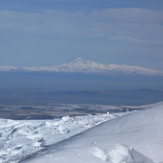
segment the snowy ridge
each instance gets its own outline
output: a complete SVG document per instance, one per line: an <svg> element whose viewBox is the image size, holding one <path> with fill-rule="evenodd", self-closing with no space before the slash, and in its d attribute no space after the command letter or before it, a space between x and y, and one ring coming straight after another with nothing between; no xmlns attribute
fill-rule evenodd
<svg viewBox="0 0 163 163"><path fill-rule="evenodd" d="M51 72L60 72L79 73L93 73L110 74L133 74L152 75L163 75L163 73L162 71L154 70L136 66L120 65L116 65L112 64L108 65L99 64L99 63L87 60L81 59L82 58L78 58L74 60L60 65L56 65L49 67L23 67L19 68L7 66L4 66L0 67L0 71L28 71L32 72L36 71Z"/></svg>

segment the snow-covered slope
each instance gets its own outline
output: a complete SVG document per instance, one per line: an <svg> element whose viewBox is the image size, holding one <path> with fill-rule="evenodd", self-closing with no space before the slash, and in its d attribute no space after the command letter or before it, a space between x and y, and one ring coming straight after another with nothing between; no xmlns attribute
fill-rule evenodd
<svg viewBox="0 0 163 163"><path fill-rule="evenodd" d="M25 156L30 154L38 150L43 149L47 146L48 146L62 140L67 139L67 138L83 131L89 128L99 124L105 121L124 115L124 112L123 114L121 113L113 114L105 113L107 114L90 115L84 116L80 116L72 117L66 116L59 119L49 120L24 120L20 121L5 119L0 119L0 163L15 163Z"/></svg>
<svg viewBox="0 0 163 163"><path fill-rule="evenodd" d="M163 163L163 154L162 156L163 148L163 117L162 119L163 111L163 103L162 105L153 107L148 109L123 116L117 118L106 122L99 125L90 129L70 138L63 141L57 143L49 147L42 151L38 152L25 159L29 158L31 159L24 161L30 163L55 163L53 162L62 163L87 163L85 162L94 163L102 163L106 162L111 163Z"/></svg>
<svg viewBox="0 0 163 163"><path fill-rule="evenodd" d="M152 75L163 75L163 73L162 71L154 70L136 66L120 65L116 65L112 64L108 65L99 64L99 63L87 60L81 59L82 58L78 58L74 60L60 65L56 65L49 67L25 67L15 68L17 67L4 66L0 67L0 71L28 71L33 72L37 71L50 72L60 72L79 73L94 73L111 74L133 74Z"/></svg>

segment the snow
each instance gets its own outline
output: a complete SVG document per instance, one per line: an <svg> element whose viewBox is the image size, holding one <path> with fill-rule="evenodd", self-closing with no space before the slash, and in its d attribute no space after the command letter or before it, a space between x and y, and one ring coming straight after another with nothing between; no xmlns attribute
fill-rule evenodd
<svg viewBox="0 0 163 163"><path fill-rule="evenodd" d="M147 108L139 111L111 114L111 113L91 115L73 117L65 116L61 118L52 120L18 120L0 119L0 163L55 163L53 162L62 163L83 163L87 162L92 163L145 163L163 163L163 157L162 153L163 149L163 117L162 119L163 111L163 102L146 106Z"/></svg>
<svg viewBox="0 0 163 163"><path fill-rule="evenodd" d="M87 162L92 163L102 163L106 162L111 163L159 163L163 162L163 154L162 156L163 148L163 117L162 119L163 111L163 105L161 102L160 104L144 110L124 115L107 121L82 132L64 140L56 143L41 150L25 158L19 162L36 163L52 163L56 162L63 163L83 163ZM64 124L69 121L69 117L65 117L60 121L64 121ZM92 114L86 121L91 120L92 116ZM86 122L87 126L91 124ZM83 118L81 121L85 121Z"/></svg>
<svg viewBox="0 0 163 163"><path fill-rule="evenodd" d="M73 117L65 116L61 118L52 120L18 120L0 119L0 163L10 163L14 162L14 163L18 161L25 156L31 154L36 151L43 149L48 146L68 138L81 132L101 123L108 120L124 115L126 113L112 114L107 113L105 114L90 115L84 116L79 116Z"/></svg>
<svg viewBox="0 0 163 163"><path fill-rule="evenodd" d="M11 66L1 66L0 69L0 71L14 71L18 70L18 68Z"/></svg>
<svg viewBox="0 0 163 163"><path fill-rule="evenodd" d="M161 71L150 69L145 68L137 66L121 65L117 65L113 64L107 65L99 64L99 63L88 60L80 59L82 58L78 58L74 60L63 64L58 65L54 65L50 67L22 67L18 68L9 66L2 66L0 67L0 71L20 71L39 72L43 71L44 72L62 72L77 73L75 72L82 73L93 73L112 74L133 74L152 75L163 75L163 71Z"/></svg>

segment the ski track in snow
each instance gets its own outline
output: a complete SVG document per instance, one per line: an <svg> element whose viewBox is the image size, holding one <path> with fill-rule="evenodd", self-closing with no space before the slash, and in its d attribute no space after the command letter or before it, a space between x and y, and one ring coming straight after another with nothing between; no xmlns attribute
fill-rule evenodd
<svg viewBox="0 0 163 163"><path fill-rule="evenodd" d="M66 116L59 119L49 120L18 120L0 119L0 163L15 163L19 161L23 157L33 153L58 142L68 138L92 127L101 123L109 120L123 115L127 113L121 113L113 114L105 113L107 114L102 114L72 117Z"/></svg>

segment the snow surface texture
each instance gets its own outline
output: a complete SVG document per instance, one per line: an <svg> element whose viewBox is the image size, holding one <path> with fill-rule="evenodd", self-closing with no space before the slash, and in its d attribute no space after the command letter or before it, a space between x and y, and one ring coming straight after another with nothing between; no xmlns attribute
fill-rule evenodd
<svg viewBox="0 0 163 163"><path fill-rule="evenodd" d="M154 70L136 66L121 65L117 65L113 64L107 65L99 64L99 63L88 60L80 59L82 58L78 58L74 60L60 65L56 65L49 67L20 67L20 68L9 66L2 66L0 67L0 71L30 71L30 72L34 71L38 71L57 72L62 72L77 73L75 72L84 73L94 73L111 74L115 74L119 73L126 74L134 74L153 75L163 75L163 71Z"/></svg>
<svg viewBox="0 0 163 163"><path fill-rule="evenodd" d="M49 120L28 120L16 121L5 119L0 119L0 163L14 163L18 162L21 158L32 153L41 149L43 149L48 146L55 143L68 138L89 128L99 124L103 122L117 117L121 115L124 115L124 113L118 114L113 114L105 113L107 114L90 115L84 116L80 116L72 117L66 116L59 119Z"/></svg>
<svg viewBox="0 0 163 163"><path fill-rule="evenodd" d="M116 118L101 124L83 132L74 136L59 142L51 146L39 151L34 154L27 157L21 162L34 163L83 163L102 163L106 162L111 163L163 163L163 117L162 119L163 112L163 103L159 106L155 106L155 107Z"/></svg>

